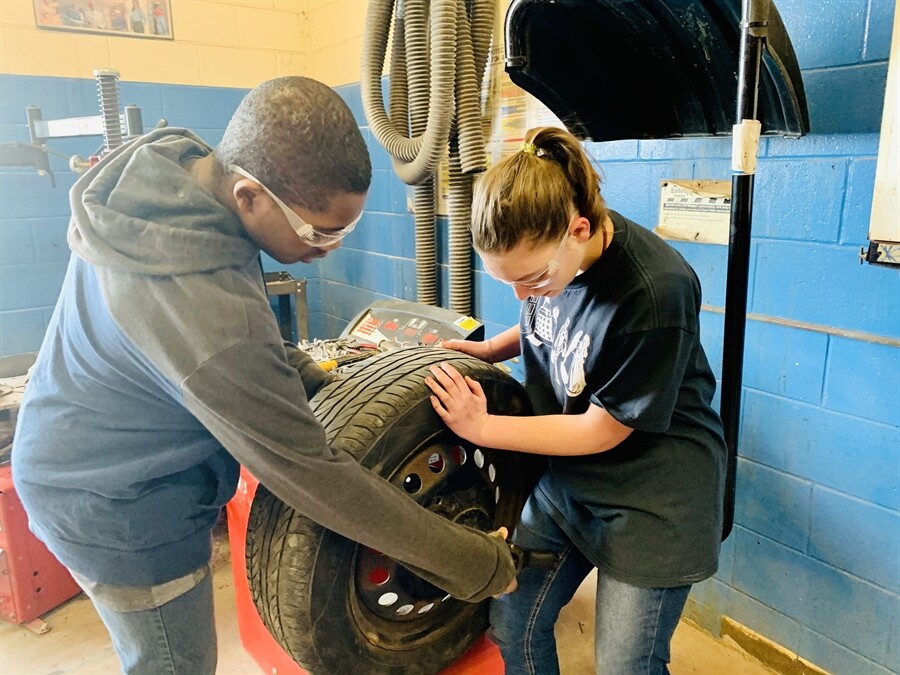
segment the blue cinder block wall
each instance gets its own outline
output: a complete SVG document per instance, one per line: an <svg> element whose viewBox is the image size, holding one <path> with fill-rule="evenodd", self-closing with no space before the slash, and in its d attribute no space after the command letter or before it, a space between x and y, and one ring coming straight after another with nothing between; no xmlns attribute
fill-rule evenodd
<svg viewBox="0 0 900 675"><path fill-rule="evenodd" d="M795 47L806 87L813 133L799 140L772 138L762 143L755 197L749 307L735 529L724 545L719 573L693 590L687 614L716 634L725 615L831 672L886 675L900 668L900 307L900 276L896 270L860 265L858 255L867 240L894 3L890 0L776 1ZM358 85L338 89L354 110L370 142L375 172L365 225L341 249L321 262L318 295L310 311L314 335L332 336L374 299L388 297L415 299L413 220L406 208L406 188L391 171L389 158L371 137L362 113ZM662 178L729 178L730 139L720 139L590 143L586 146L605 176L604 192L611 207L649 228L655 226ZM703 342L718 372L722 358L726 248L712 245L676 243L700 275L704 287ZM485 274L476 260L474 313L486 322L489 336L517 322L519 306L508 289ZM446 281L446 223L442 223L438 249Z"/></svg>
<svg viewBox="0 0 900 675"><path fill-rule="evenodd" d="M51 187L50 179L27 167L0 166L0 357L37 351L59 293L69 257L66 234L70 211L67 193L78 177L69 171L66 158L51 155L51 164L57 187ZM149 131L163 118L170 126L187 127L213 146L219 142L230 118L247 89L120 82L120 100L123 105L134 104L140 106L145 130ZM87 79L25 76L2 74L0 78L0 143L29 142L25 106L38 105L44 119L98 115L96 82ZM97 152L102 142L101 137L84 137L75 139L55 139L48 142L50 149L67 156L77 154L86 157ZM295 276L309 278L312 289L316 282L318 264L290 266L289 271ZM265 269L286 269L265 256L263 262Z"/></svg>
<svg viewBox="0 0 900 675"><path fill-rule="evenodd" d="M755 203L741 439L735 531L725 543L719 573L693 590L687 614L715 633L725 615L831 672L886 675L900 668L900 335L900 276L897 271L858 264L858 250L866 243L894 0L775 0L797 52L809 101L813 134L798 140L766 139L762 144ZM415 299L413 220L406 208L407 188L393 175L388 157L373 140L362 115L358 84L338 88L353 109L372 150L374 178L364 220L340 250L311 265L295 265L290 272L309 279L310 325L313 336L333 337L372 300L390 297ZM28 169L0 168L0 356L36 350L57 296L68 255L64 234L69 212L66 192L76 178L55 158L58 188ZM604 192L612 208L649 227L655 226L659 181L664 178L728 178L730 139L669 141L630 141L586 145L605 176ZM122 83L122 102L141 105L147 127L163 116L173 125L191 127L214 145L244 90ZM97 114L93 81L2 75L0 79L0 141L26 140L24 105L40 105L46 118ZM721 362L726 256L724 246L675 244L698 271L704 286L703 341L716 369ZM475 312L493 335L517 321L518 305L508 289L488 277L475 261ZM93 152L98 141L54 141L51 146L65 154ZM446 280L446 223L440 223L439 255Z"/></svg>

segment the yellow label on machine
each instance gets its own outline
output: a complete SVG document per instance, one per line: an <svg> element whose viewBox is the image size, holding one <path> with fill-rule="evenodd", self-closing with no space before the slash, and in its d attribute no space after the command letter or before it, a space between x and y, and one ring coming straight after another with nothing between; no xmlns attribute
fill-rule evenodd
<svg viewBox="0 0 900 675"><path fill-rule="evenodd" d="M463 316L456 320L454 324L458 326L462 329L467 331L471 331L479 327L481 324L479 321L471 317Z"/></svg>

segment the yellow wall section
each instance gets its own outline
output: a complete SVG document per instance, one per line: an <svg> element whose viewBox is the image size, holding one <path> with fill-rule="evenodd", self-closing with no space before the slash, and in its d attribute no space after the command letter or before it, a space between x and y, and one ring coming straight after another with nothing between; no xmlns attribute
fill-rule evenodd
<svg viewBox="0 0 900 675"><path fill-rule="evenodd" d="M360 54L367 0L171 0L174 40L155 40L41 30L35 27L32 0L0 0L0 73L64 77L90 78L97 67L118 69L122 80L129 81L235 87L251 87L274 76L298 74L313 77L333 86L358 81Z"/></svg>
<svg viewBox="0 0 900 675"><path fill-rule="evenodd" d="M362 41L366 12L368 4L367 0L308 0L308 24L309 46L307 54L308 62L308 75L332 86L360 81L360 65Z"/></svg>

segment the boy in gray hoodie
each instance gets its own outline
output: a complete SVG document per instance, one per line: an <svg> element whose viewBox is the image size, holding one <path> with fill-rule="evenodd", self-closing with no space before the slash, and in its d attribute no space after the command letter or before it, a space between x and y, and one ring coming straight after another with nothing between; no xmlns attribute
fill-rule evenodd
<svg viewBox="0 0 900 675"><path fill-rule="evenodd" d="M34 531L85 588L109 630L125 673L213 673L217 662L209 566L212 528L222 507L234 493L241 463L284 502L330 529L395 558L456 597L474 602L506 590L514 577L513 563L503 538L459 526L433 514L326 442L324 431L311 412L300 374L289 364L256 259L261 249L281 263L309 262L338 247L360 217L372 174L366 146L348 108L331 89L308 78L286 77L265 82L244 97L215 151L186 129L161 128L115 151L81 178L71 190L70 265L23 402L12 456L14 480Z"/></svg>

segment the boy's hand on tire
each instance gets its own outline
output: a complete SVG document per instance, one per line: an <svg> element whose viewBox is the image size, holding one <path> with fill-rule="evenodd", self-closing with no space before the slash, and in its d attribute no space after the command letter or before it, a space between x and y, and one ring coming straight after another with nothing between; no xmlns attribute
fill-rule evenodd
<svg viewBox="0 0 900 675"><path fill-rule="evenodd" d="M505 590L501 593L497 594L491 597L497 598L515 591L517 588L517 581L515 576ZM506 541L508 535L508 531L506 527L501 527L496 531L489 533L489 536L496 537Z"/></svg>
<svg viewBox="0 0 900 675"><path fill-rule="evenodd" d="M289 365L296 369L300 375L308 400L312 398L323 386L338 378L334 373L325 372L309 355L290 342L284 340L284 345Z"/></svg>

